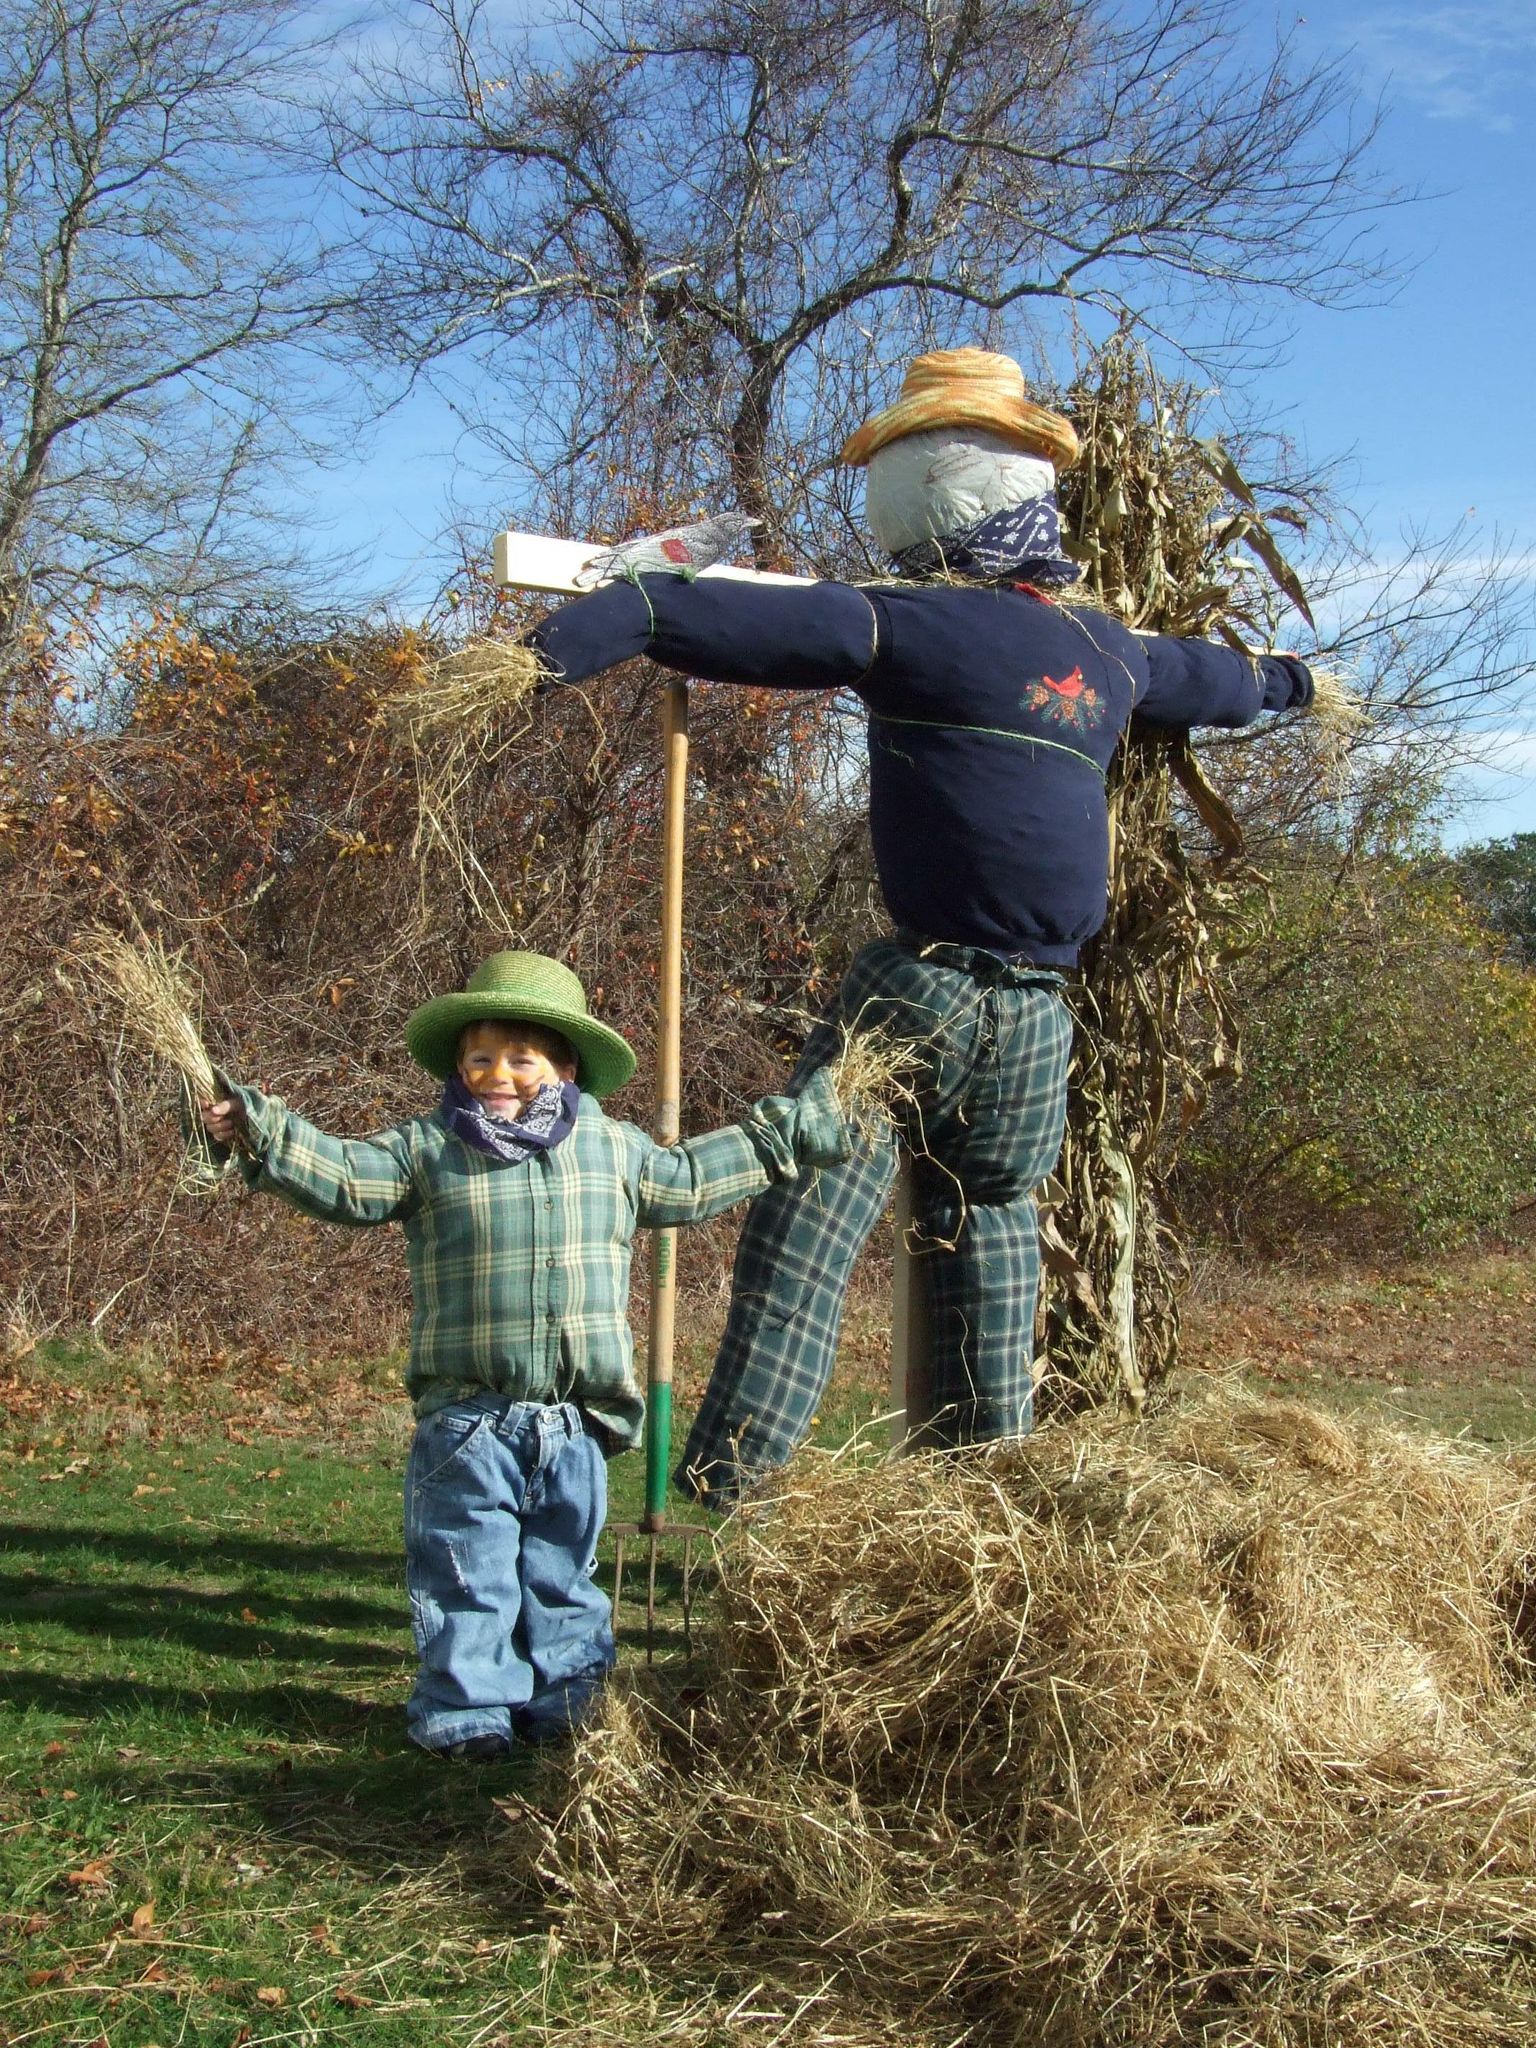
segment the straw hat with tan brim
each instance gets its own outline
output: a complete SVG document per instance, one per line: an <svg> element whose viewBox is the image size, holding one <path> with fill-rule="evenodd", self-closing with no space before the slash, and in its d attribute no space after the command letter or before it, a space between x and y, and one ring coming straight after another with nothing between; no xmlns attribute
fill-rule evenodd
<svg viewBox="0 0 1536 2048"><path fill-rule="evenodd" d="M549 956L527 951L501 951L489 957L471 975L463 990L433 999L415 1011L406 1024L406 1045L413 1058L438 1079L446 1080L457 1068L460 1035L467 1026L482 1021L537 1024L563 1035L577 1055L579 1084L595 1097L610 1095L633 1077L636 1056L620 1035L590 1016L582 983L570 968Z"/></svg>
<svg viewBox="0 0 1536 2048"><path fill-rule="evenodd" d="M1033 403L1026 395L1022 368L1010 357L973 347L919 355L908 368L899 400L857 429L840 452L843 463L863 467L883 446L906 436L942 427L971 427L986 430L1012 441L1025 452L1048 459L1059 470L1072 466L1079 454L1079 442L1071 423L1063 416Z"/></svg>

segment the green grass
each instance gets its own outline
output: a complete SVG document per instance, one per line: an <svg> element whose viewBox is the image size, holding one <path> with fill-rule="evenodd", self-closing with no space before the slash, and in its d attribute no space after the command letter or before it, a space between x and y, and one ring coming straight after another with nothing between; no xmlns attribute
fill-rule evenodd
<svg viewBox="0 0 1536 2048"><path fill-rule="evenodd" d="M0 1569L0 1837L7 2040L136 2044L363 2038L380 2043L469 2040L517 2000L537 1970L537 1944L498 1877L496 1791L511 1790L518 1771L442 1767L407 1747L400 1710L411 1669L397 1538L398 1476L392 1460L286 1445L225 1446L189 1435L170 1445L75 1452L70 1442L6 1460Z"/></svg>
<svg viewBox="0 0 1536 2048"><path fill-rule="evenodd" d="M301 2041L486 2047L513 2038L548 1960L547 1933L510 1883L503 1847L509 1822L493 1802L529 1786L536 1765L446 1766L408 1745L402 1711L413 1668L400 1549L400 1478L409 1425L390 1364L297 1372L277 1368L264 1386L214 1360L199 1367L53 1344L34 1354L7 1385L0 1415L0 1699L0 2042L194 2048ZM675 1541L661 1545L659 1636L664 1649L680 1641ZM611 1467L613 1524L639 1518L643 1461L628 1456ZM644 1644L643 1580L632 1554L620 1645L635 1658ZM876 1411L874 1397L850 1398L817 1431L840 1436Z"/></svg>
<svg viewBox="0 0 1536 2048"><path fill-rule="evenodd" d="M398 1534L402 1424L394 1407L355 1410L355 1445L335 1414L311 1415L304 1434L257 1431L230 1387L203 1401L157 1378L154 1366L58 1353L38 1361L0 1436L0 1975L8 1993L0 2033L6 2043L219 2044L289 2040L449 2043L493 2040L538 1978L545 1944L501 1872L505 1820L491 1802L526 1781L527 1765L464 1769L435 1763L407 1745L401 1711L412 1668ZM104 1376L130 1393L153 1382L153 1403L101 1399Z"/></svg>

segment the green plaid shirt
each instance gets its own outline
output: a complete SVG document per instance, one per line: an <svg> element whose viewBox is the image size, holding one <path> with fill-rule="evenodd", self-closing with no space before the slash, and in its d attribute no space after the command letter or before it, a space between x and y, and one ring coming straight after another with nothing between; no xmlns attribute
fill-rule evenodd
<svg viewBox="0 0 1536 2048"><path fill-rule="evenodd" d="M638 1442L644 1413L626 1312L634 1231L700 1222L774 1183L848 1156L848 1132L829 1088L819 1081L796 1098L765 1097L737 1124L664 1148L633 1125L612 1120L584 1093L574 1131L562 1143L519 1164L503 1163L464 1144L432 1112L362 1140L333 1139L273 1098L249 1088L234 1089L247 1114L252 1156L238 1158L245 1181L320 1219L358 1227L399 1222L406 1238L414 1307L406 1383L420 1418L473 1390L529 1401L576 1401L610 1450Z"/></svg>

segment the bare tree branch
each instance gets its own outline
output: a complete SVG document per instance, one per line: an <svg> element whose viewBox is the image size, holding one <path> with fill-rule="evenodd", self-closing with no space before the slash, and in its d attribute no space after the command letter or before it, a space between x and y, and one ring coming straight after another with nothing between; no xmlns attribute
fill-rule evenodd
<svg viewBox="0 0 1536 2048"><path fill-rule="evenodd" d="M914 346L997 336L996 319L1028 307L1035 341L1086 306L1172 325L1192 304L1236 306L1283 296L1340 304L1370 296L1383 276L1374 225L1391 198L1366 167L1374 120L1339 66L1305 63L1284 41L1256 65L1229 0L1159 0L1132 12L1090 0L758 0L588 0L567 17L505 36L478 0L421 0L407 56L372 70L327 109L330 158L354 196L374 269L361 322L370 346L412 366L495 384L505 452L508 411L522 423L516 456L546 474L562 442L539 405L603 361L602 385L665 411L692 449L682 494L725 487L764 523L764 550L818 553L838 523L825 465L881 353L891 368Z"/></svg>
<svg viewBox="0 0 1536 2048"><path fill-rule="evenodd" d="M29 604L67 622L133 599L176 604L249 589L293 550L290 540L257 539L275 451L303 443L302 409L285 402L307 362L296 350L322 333L335 308L326 283L327 251L302 216L308 206L284 155L283 112L317 47L299 42L300 0L22 0L0 56L0 592L11 625Z"/></svg>

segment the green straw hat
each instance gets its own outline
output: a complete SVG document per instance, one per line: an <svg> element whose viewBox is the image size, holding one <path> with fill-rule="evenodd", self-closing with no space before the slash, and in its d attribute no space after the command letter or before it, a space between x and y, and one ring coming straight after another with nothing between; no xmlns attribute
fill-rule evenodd
<svg viewBox="0 0 1536 2048"><path fill-rule="evenodd" d="M557 1031L569 1041L577 1055L579 1084L600 1099L625 1085L634 1073L637 1057L621 1036L589 1015L583 985L573 970L549 956L527 951L502 951L491 956L472 973L463 991L438 997L419 1008L408 1020L405 1034L408 1051L430 1073L444 1081L457 1070L459 1037L467 1025L488 1020L537 1024Z"/></svg>

